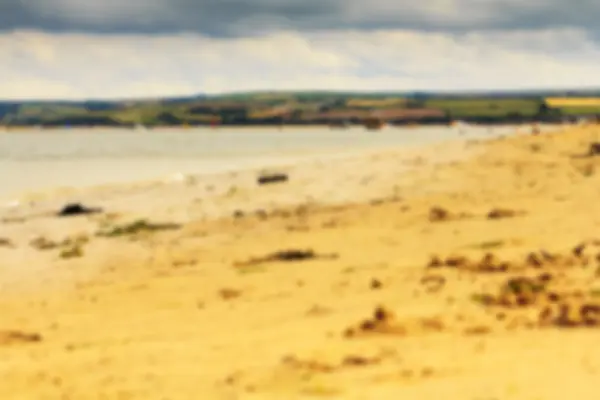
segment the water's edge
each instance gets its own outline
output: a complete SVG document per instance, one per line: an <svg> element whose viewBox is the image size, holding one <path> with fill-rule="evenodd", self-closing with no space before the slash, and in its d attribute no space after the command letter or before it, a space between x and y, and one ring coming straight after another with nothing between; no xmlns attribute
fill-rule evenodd
<svg viewBox="0 0 600 400"><path fill-rule="evenodd" d="M197 136L186 131L184 136L180 133L157 133L150 136L139 134L122 137L118 134L58 132L49 140L48 133L30 133L11 141L6 139L1 143L0 160L0 202L5 203L36 193L52 192L61 188L91 189L98 186L111 185L131 185L159 179L181 179L187 175L209 175L253 169L273 168L318 160L328 160L384 151L416 148L451 141L466 141L470 139L489 139L515 132L515 127L502 129L482 127L463 129L462 133L452 127L441 130L407 128L373 132L363 132L325 131L261 132L256 136L249 132L244 132L244 141L253 143L254 149L244 149L243 144L231 139L241 138L236 132L205 133ZM153 148L163 156L148 157L148 149ZM211 143L214 149L212 153L203 147ZM281 136L286 136L285 146L281 144ZM328 137L324 145L321 135ZM547 130L557 127L543 127ZM112 152L113 157L105 157ZM38 147L37 139L42 141Z"/></svg>

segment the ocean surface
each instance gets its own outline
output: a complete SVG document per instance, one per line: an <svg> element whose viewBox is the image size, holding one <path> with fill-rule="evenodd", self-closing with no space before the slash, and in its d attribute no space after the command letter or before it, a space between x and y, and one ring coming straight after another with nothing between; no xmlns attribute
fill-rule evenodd
<svg viewBox="0 0 600 400"><path fill-rule="evenodd" d="M164 178L178 174L202 174L281 164L319 157L332 157L367 150L415 146L455 139L490 138L513 132L515 127L480 127L387 127L379 131L368 131L363 128L337 129L283 127L239 128L159 129L143 131L106 129L77 129L0 132L0 201L10 201L21 194L59 188L92 186L114 183L143 181Z"/></svg>

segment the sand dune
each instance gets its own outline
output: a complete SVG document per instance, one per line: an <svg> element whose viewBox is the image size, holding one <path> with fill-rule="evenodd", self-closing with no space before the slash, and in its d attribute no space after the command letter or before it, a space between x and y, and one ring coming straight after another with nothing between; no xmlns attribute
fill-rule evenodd
<svg viewBox="0 0 600 400"><path fill-rule="evenodd" d="M176 186L162 184L116 193L114 188L80 197L87 202L96 199L107 213L63 219L48 214L50 201L4 216L0 256L5 267L0 271L3 285L0 351L3 362L0 396L12 399L271 399L320 398L361 399L399 398L414 399L597 399L600 351L594 348L600 321L600 233L600 206L596 200L600 190L600 156L588 155L589 145L599 138L600 127L590 126L534 136L520 136L424 149L410 153L392 152L287 169L289 182L264 186L254 185L255 172ZM164 222L178 222L179 229L161 229ZM442 151L456 155L440 164ZM134 219L144 219L146 224L130 225Z"/></svg>

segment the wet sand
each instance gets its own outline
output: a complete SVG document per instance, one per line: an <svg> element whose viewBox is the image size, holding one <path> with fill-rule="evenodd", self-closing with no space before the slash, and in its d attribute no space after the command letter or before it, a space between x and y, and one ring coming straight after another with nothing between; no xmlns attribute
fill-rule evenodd
<svg viewBox="0 0 600 400"><path fill-rule="evenodd" d="M39 200L21 209L4 210L0 247L3 317L0 326L0 351L3 361L0 394L9 399L281 399L314 398L367 399L390 398L427 399L597 399L600 353L594 346L600 325L599 208L595 200L600 190L600 156L588 156L589 145L600 138L599 126L586 126L559 132L441 145L408 152L384 152L346 159L284 168L290 181L260 187L254 182L259 171L130 187L112 187L78 194L77 200L104 208L104 213L64 218L48 214L70 196Z"/></svg>

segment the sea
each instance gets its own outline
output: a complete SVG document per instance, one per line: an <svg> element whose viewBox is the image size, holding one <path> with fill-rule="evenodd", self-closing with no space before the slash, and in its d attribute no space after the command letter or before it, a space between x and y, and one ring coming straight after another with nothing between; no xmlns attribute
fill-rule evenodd
<svg viewBox="0 0 600 400"><path fill-rule="evenodd" d="M10 201L23 194L59 188L74 188L160 179L179 174L191 174L198 175L272 166L309 159L333 157L370 150L398 148L431 144L451 140L487 139L513 133L519 128L512 126L460 126L394 127L390 126L377 131L370 131L360 127L341 129L325 127L307 127L197 128L136 130L91 128L85 129L36 129L0 131L0 201ZM531 127L520 127L520 131L531 132ZM544 130L553 128L545 125Z"/></svg>

